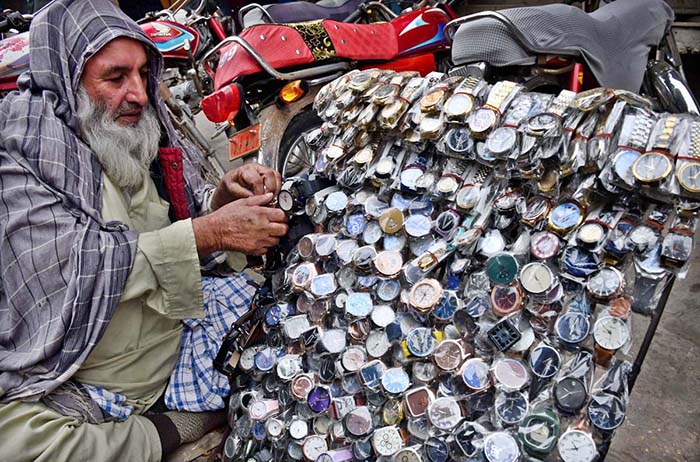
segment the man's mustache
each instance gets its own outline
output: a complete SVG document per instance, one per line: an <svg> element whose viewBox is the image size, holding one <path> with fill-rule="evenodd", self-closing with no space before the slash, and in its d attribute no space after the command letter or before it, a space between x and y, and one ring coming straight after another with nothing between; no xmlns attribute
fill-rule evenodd
<svg viewBox="0 0 700 462"><path fill-rule="evenodd" d="M142 112L144 108L143 106L137 103L133 102L123 102L116 110L113 116L113 120L115 120L121 116L126 114L130 115L137 112Z"/></svg>

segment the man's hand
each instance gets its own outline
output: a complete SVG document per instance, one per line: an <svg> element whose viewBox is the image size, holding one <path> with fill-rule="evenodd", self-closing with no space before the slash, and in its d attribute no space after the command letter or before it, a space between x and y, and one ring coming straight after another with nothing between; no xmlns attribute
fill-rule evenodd
<svg viewBox="0 0 700 462"><path fill-rule="evenodd" d="M287 233L287 216L283 211L277 208L267 207L274 197L273 193L269 192L265 194L236 200L222 206L216 211L204 216L196 218L192 221L198 253L204 255L220 250L232 250L239 251L247 255L261 256L267 253L268 249L275 246L279 243L279 239Z"/></svg>
<svg viewBox="0 0 700 462"><path fill-rule="evenodd" d="M267 193L272 192L275 198L280 191L282 184L282 180L280 174L276 171L256 163L249 163L228 172L224 176L213 194L211 204L212 210L216 210L233 201Z"/></svg>

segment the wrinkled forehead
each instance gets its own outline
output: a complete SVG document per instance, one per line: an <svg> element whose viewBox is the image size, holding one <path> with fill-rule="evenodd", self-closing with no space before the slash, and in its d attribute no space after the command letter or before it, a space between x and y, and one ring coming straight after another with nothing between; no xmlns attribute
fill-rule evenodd
<svg viewBox="0 0 700 462"><path fill-rule="evenodd" d="M98 51L87 59L78 80L82 80L87 77L98 77L117 72L126 72L135 69L141 69L149 65L149 58L146 47L139 41L129 37L118 37L109 41Z"/></svg>

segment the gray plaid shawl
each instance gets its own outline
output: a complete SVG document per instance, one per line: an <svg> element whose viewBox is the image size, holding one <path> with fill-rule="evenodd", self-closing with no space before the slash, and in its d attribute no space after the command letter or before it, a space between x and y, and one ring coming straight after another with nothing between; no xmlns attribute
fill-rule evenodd
<svg viewBox="0 0 700 462"><path fill-rule="evenodd" d="M101 167L92 152L76 135L76 91L86 61L115 37L129 37L146 44L151 70L148 91L172 146L183 148L188 198L191 216L199 215L205 188L200 177L195 152L178 140L159 95L157 83L162 66L162 58L138 25L129 19L110 0L57 0L35 17L30 30L30 71L20 76L19 91L8 95L0 105L0 401L37 400L71 378L100 339L118 304L133 262L138 235L121 223L105 223L101 217Z"/></svg>

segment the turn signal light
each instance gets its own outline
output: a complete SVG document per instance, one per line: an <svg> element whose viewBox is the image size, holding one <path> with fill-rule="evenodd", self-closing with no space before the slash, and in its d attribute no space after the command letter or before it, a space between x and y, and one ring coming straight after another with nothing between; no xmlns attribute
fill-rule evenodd
<svg viewBox="0 0 700 462"><path fill-rule="evenodd" d="M234 83L225 87L202 99L201 107L205 115L211 122L218 123L225 122L236 117L241 105L241 99L242 89L239 84Z"/></svg>
<svg viewBox="0 0 700 462"><path fill-rule="evenodd" d="M286 84L280 89L279 93L279 97L281 101L287 104L293 103L303 97L307 90L307 86L304 81L299 80L295 80Z"/></svg>

